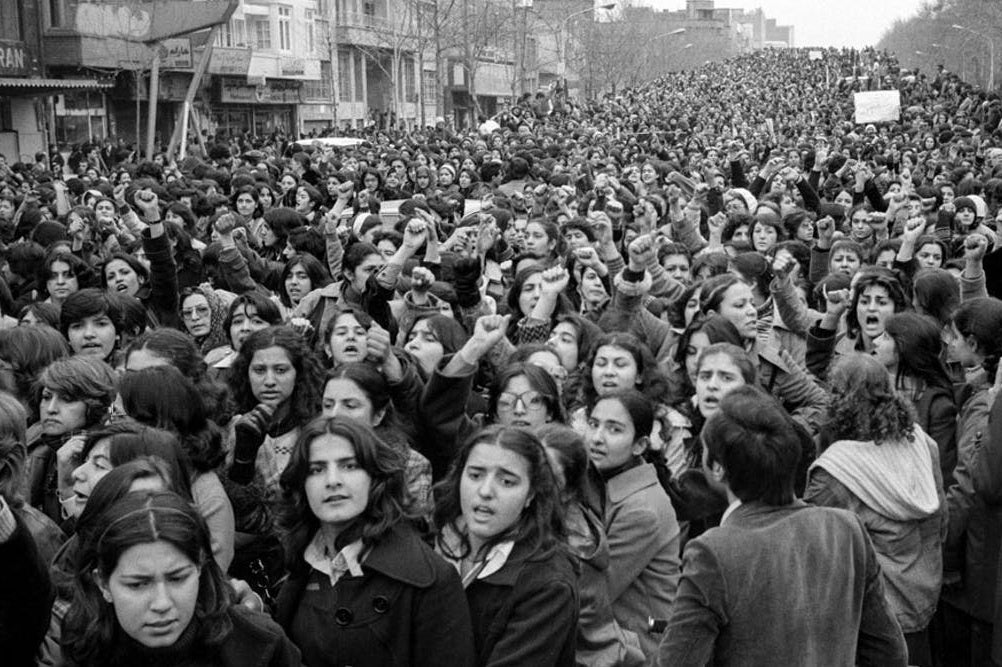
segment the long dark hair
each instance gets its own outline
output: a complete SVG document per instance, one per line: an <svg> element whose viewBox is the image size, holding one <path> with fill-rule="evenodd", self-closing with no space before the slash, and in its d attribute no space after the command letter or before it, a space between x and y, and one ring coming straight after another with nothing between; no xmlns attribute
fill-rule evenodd
<svg viewBox="0 0 1002 667"><path fill-rule="evenodd" d="M186 454L179 445L176 435L168 431L142 424L130 419L88 431L80 455L81 459L86 459L93 448L102 440L107 440L108 458L110 465L114 468L142 457L152 457L160 461L168 472L173 485L172 490L187 498L191 498L191 467ZM89 513L89 500L81 515Z"/></svg>
<svg viewBox="0 0 1002 667"><path fill-rule="evenodd" d="M633 358L637 367L638 377L640 381L636 388L655 403L671 404L673 392L668 378L658 369L657 364L648 347L635 336L628 333L609 333L596 340L581 377L581 403L587 406L593 406L598 397L591 375L592 368L599 349L608 346L619 348L629 353Z"/></svg>
<svg viewBox="0 0 1002 667"><path fill-rule="evenodd" d="M467 536L457 523L462 514L460 487L466 464L472 449L480 444L497 446L520 455L528 462L531 501L517 522L507 530L493 538L481 548L480 556L485 555L495 545L508 540L529 545L530 552L551 549L561 544L566 532L561 510L558 486L543 445L535 435L523 429L497 426L493 426L478 431L468 438L458 453L447 476L435 488L435 509L433 515L434 523L439 532L437 539L439 549L451 559L468 558L472 548ZM442 531L451 531L460 537L457 551Z"/></svg>
<svg viewBox="0 0 1002 667"><path fill-rule="evenodd" d="M259 403L251 390L249 378L249 367L256 352L272 347L284 348L296 372L295 387L289 401L290 417L298 424L306 423L314 417L319 410L323 373L320 363L301 335L288 326L273 326L255 332L248 337L239 351L230 373L229 380L239 412L248 412Z"/></svg>
<svg viewBox="0 0 1002 667"><path fill-rule="evenodd" d="M851 302L845 314L848 335L852 337L859 336L861 328L856 311L861 297L866 288L873 286L883 287L888 293L894 304L895 313L903 312L910 307L901 283L895 274L888 270L877 268L867 268L857 273L856 280L852 290Z"/></svg>
<svg viewBox="0 0 1002 667"><path fill-rule="evenodd" d="M62 642L64 654L74 664L114 664L116 656L122 647L115 609L103 599L97 576L106 581L116 568L121 557L131 547L160 541L168 543L200 567L198 595L193 623L197 624L196 642L202 646L217 646L231 631L232 625L229 615L231 595L223 574L212 557L209 532L203 519L188 501L174 492L127 493L98 518L90 538L82 543L77 565L73 600L63 624Z"/></svg>
<svg viewBox="0 0 1002 667"><path fill-rule="evenodd" d="M990 297L980 297L964 301L953 314L953 325L961 336L974 338L978 351L984 358L982 365L986 372L988 382L994 382L1002 352L1002 338L999 334L1002 330L1002 300Z"/></svg>
<svg viewBox="0 0 1002 667"><path fill-rule="evenodd" d="M320 417L315 419L304 427L292 450L289 462L280 479L282 499L279 524L286 534L286 552L289 567L296 570L302 566L302 554L321 524L310 508L305 491L305 483L310 474L310 448L315 440L326 435L341 437L353 446L356 461L371 479L368 500L365 511L338 538L339 548L359 538L367 548L377 542L398 523L412 519L406 487L405 473L406 461L404 455L381 440L369 425L356 420Z"/></svg>
<svg viewBox="0 0 1002 667"><path fill-rule="evenodd" d="M193 469L201 474L218 468L225 458L220 429L210 421L198 388L177 369L172 366L156 366L137 371L127 372L119 382L119 391L126 414L143 424L171 431L178 435L181 445Z"/></svg>
<svg viewBox="0 0 1002 667"><path fill-rule="evenodd" d="M228 386L209 377L207 366L202 355L191 337L175 329L164 327L146 331L130 343L125 356L126 368L130 357L135 352L144 350L166 361L178 370L195 385L204 404L207 416L218 424L226 424L232 416L232 406ZM273 303L269 301L272 306L277 310Z"/></svg>
<svg viewBox="0 0 1002 667"><path fill-rule="evenodd" d="M329 285L332 280L327 270L319 260L311 254L307 253L293 255L286 263L281 272L280 279L279 298L284 305L289 308L294 307L285 289L285 283L293 269L298 266L302 267L307 274L311 282L311 291Z"/></svg>
<svg viewBox="0 0 1002 667"><path fill-rule="evenodd" d="M953 396L953 388L949 373L942 359L942 346L941 325L930 317L909 311L895 314L888 319L885 325L885 332L894 340L898 353L896 385L900 389L904 378L908 377L920 380L929 386L941 388Z"/></svg>

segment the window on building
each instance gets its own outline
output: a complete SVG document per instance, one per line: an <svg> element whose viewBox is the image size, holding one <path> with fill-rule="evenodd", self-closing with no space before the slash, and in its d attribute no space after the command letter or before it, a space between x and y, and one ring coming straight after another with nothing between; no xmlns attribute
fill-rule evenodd
<svg viewBox="0 0 1002 667"><path fill-rule="evenodd" d="M365 69L363 70L365 59L361 52L355 52L354 75L355 80L354 95L355 102L364 102L365 87L363 82Z"/></svg>
<svg viewBox="0 0 1002 667"><path fill-rule="evenodd" d="M4 0L0 2L0 38L5 39L19 41L23 40L23 35L21 21L21 4L20 0Z"/></svg>
<svg viewBox="0 0 1002 667"><path fill-rule="evenodd" d="M306 29L307 47L308 53L312 54L316 51L315 34L315 12L311 9L307 9L305 12L305 21Z"/></svg>
<svg viewBox="0 0 1002 667"><path fill-rule="evenodd" d="M402 61L403 88L404 98L406 102L417 102L415 62L413 58L405 57Z"/></svg>
<svg viewBox="0 0 1002 667"><path fill-rule="evenodd" d="M271 49L271 33L269 19L257 19L253 21L254 27L254 44L256 49Z"/></svg>
<svg viewBox="0 0 1002 667"><path fill-rule="evenodd" d="M62 27L64 21L65 13L64 4L65 0L48 0L47 7L48 8L47 15L47 27Z"/></svg>
<svg viewBox="0 0 1002 667"><path fill-rule="evenodd" d="M438 92L436 84L435 71L425 71L423 74L422 84L423 102L426 105L432 105L436 103L438 96Z"/></svg>
<svg viewBox="0 0 1002 667"><path fill-rule="evenodd" d="M291 29L291 21L292 11L291 7L285 6L278 6L278 13L279 50L288 51L292 50Z"/></svg>
<svg viewBox="0 0 1002 667"><path fill-rule="evenodd" d="M230 22L232 23L233 46L239 48L244 48L247 46L246 21L242 19L234 19Z"/></svg>
<svg viewBox="0 0 1002 667"><path fill-rule="evenodd" d="M217 35L215 46L230 48L242 48L247 46L246 33L246 22L242 19L231 19L228 23L223 24Z"/></svg>
<svg viewBox="0 0 1002 667"><path fill-rule="evenodd" d="M303 83L306 99L325 102L330 102L330 93L331 91L330 78L331 67L329 62L321 63L321 71L319 80L308 80Z"/></svg>
<svg viewBox="0 0 1002 667"><path fill-rule="evenodd" d="M350 59L352 56L349 51L338 51L338 99L342 102L349 102L352 100L351 93L351 66Z"/></svg>

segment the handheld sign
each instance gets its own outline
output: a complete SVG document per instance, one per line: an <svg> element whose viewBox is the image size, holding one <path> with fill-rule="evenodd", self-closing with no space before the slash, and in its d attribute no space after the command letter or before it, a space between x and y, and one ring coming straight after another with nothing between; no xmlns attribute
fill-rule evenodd
<svg viewBox="0 0 1002 667"><path fill-rule="evenodd" d="M898 90L859 92L854 94L855 115L854 120L856 124L862 124L888 121L895 122L900 120L901 109L900 94Z"/></svg>

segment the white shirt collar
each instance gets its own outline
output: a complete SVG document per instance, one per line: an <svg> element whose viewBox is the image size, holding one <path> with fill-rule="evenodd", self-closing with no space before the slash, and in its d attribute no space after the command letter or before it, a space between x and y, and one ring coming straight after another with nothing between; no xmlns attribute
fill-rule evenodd
<svg viewBox="0 0 1002 667"><path fill-rule="evenodd" d="M742 501L739 499L735 499L726 509L721 518L720 525L723 525L729 517L736 509L742 505Z"/></svg>
<svg viewBox="0 0 1002 667"><path fill-rule="evenodd" d="M356 577L362 577L361 563L364 558L362 540L357 540L347 545L335 554L331 555L330 550L323 542L319 530L304 551L304 560L313 568L329 577L332 587L346 572Z"/></svg>

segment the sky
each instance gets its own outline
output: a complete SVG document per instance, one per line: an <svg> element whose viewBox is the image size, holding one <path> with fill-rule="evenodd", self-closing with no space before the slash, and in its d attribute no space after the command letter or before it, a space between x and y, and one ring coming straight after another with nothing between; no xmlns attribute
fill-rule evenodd
<svg viewBox="0 0 1002 667"><path fill-rule="evenodd" d="M876 44L885 30L898 18L907 18L915 14L923 0L715 0L715 6L719 8L742 8L751 10L761 6L767 18L775 18L778 25L793 25L795 46L848 46L859 47ZM674 11L685 8L685 0L641 0L640 4L648 4L658 8Z"/></svg>

